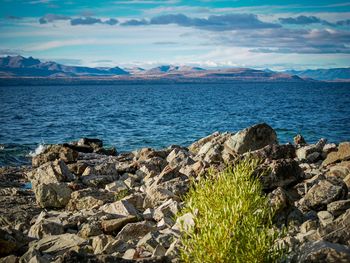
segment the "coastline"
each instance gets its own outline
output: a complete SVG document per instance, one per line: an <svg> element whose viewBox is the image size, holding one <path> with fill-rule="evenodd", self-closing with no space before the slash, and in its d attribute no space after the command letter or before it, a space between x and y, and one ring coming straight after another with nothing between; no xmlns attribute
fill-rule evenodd
<svg viewBox="0 0 350 263"><path fill-rule="evenodd" d="M3 233L0 238L7 250L0 255L26 262L33 258L55 260L62 262L92 259L102 262L107 258L115 260L143 260L149 262L176 262L179 257L178 250L183 229L176 215L184 205L182 199L189 189L191 180L199 180L210 169L223 170L226 163L233 164L246 156L263 160L259 169L271 171L261 179L264 191L276 211L274 222L276 228L288 226L287 236L278 242L289 245L288 258L306 263L312 257L333 256L340 260L348 259L350 255L349 242L350 232L342 227L350 222L350 198L348 191L350 184L350 142L345 142L337 145L321 139L315 144L307 144L300 136L295 139L295 144L278 144L276 132L267 124L258 124L235 133L215 133L199 140L187 147L173 145L161 150L146 148L120 154L112 149L105 149L101 140L84 138L74 143L48 146L32 158L32 166L17 168L1 168L1 209L5 211L0 220ZM22 185L31 182L32 189L25 189Z"/></svg>

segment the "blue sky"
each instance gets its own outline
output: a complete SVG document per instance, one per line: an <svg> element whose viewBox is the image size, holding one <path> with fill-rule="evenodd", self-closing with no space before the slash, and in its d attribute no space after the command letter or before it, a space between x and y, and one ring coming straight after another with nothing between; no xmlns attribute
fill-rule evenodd
<svg viewBox="0 0 350 263"><path fill-rule="evenodd" d="M0 55L16 55L31 56L45 60L54 60L64 64L94 66L119 66L126 67L139 66L147 68L163 64L190 65L206 67L240 67L269 68L277 70L315 68L350 67L350 1L292 1L212 0L191 1L179 0L113 0L109 1L67 0L1 0L0 17Z"/></svg>

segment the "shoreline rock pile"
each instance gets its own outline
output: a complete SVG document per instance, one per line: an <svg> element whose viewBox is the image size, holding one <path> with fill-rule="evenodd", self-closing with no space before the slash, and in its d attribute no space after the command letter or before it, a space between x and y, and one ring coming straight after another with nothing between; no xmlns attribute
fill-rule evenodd
<svg viewBox="0 0 350 263"><path fill-rule="evenodd" d="M2 212L0 218L0 262L179 262L179 239L184 228L194 223L192 214L187 214L176 220L176 216L183 206L183 198L190 186L190 180L201 178L211 166L220 170L226 165L249 155L264 160L257 171L268 171L261 179L264 190L276 212L274 220L277 227L288 226L287 236L277 242L289 246L288 262L350 262L350 197L348 191L350 184L350 142L330 145L324 138L315 144L307 144L301 136L296 136L294 144L279 145L275 131L266 124L259 124L235 133L214 133L193 143L188 147L173 145L161 150L145 148L132 152L117 154L116 149L104 149L101 140L84 138L75 143L47 146L43 152L33 158L32 167L18 168L0 168L0 200ZM33 189L24 189L19 186L29 180Z"/></svg>

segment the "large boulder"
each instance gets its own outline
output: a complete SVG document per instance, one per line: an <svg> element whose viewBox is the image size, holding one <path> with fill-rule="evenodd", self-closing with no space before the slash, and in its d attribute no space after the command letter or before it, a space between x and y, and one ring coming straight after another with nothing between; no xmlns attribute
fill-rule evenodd
<svg viewBox="0 0 350 263"><path fill-rule="evenodd" d="M88 244L86 240L74 234L65 233L67 234L47 236L37 241L31 243L28 251L21 257L20 262L51 262L55 260L57 256L63 255L66 251L73 250L79 250L80 247L83 247Z"/></svg>
<svg viewBox="0 0 350 263"><path fill-rule="evenodd" d="M38 184L65 182L71 181L74 179L74 175L70 172L68 167L67 166L64 162L60 160L56 160L56 161L46 163L26 174L32 183L34 189L37 183Z"/></svg>
<svg viewBox="0 0 350 263"><path fill-rule="evenodd" d="M47 162L52 161L59 159L63 160L66 163L71 163L76 161L78 157L78 152L68 147L61 145L49 145L44 148L43 152L37 155L32 158L32 165L33 167L37 167Z"/></svg>
<svg viewBox="0 0 350 263"><path fill-rule="evenodd" d="M332 243L326 241L320 240L321 241L307 242L301 247L297 257L296 262L305 263L335 262L340 263L345 263L350 262L350 248L346 246L338 244Z"/></svg>
<svg viewBox="0 0 350 263"><path fill-rule="evenodd" d="M330 164L345 160L349 160L350 158L350 142L342 142L344 143L340 143L338 147L338 151L330 152L325 159L322 164L324 166L326 166Z"/></svg>
<svg viewBox="0 0 350 263"><path fill-rule="evenodd" d="M343 199L347 196L348 190L346 184L342 180L335 177L329 177L319 181L311 187L309 191L306 193L302 202L305 205L310 209L318 211L326 209L328 204L335 201Z"/></svg>
<svg viewBox="0 0 350 263"><path fill-rule="evenodd" d="M46 184L40 183L42 184L37 184L34 190L35 195L37 202L41 208L61 208L66 206L70 199L72 191L65 183L50 183Z"/></svg>
<svg viewBox="0 0 350 263"><path fill-rule="evenodd" d="M71 198L66 208L71 211L78 210L86 209L91 210L89 209L97 208L103 205L108 202L112 202L114 199L114 194L106 190L89 188L88 188L80 190L76 191L75 191L71 194Z"/></svg>
<svg viewBox="0 0 350 263"><path fill-rule="evenodd" d="M322 238L324 240L334 243L338 243L350 246L350 209L347 210L347 211L332 222L324 226L319 229L319 234Z"/></svg>
<svg viewBox="0 0 350 263"><path fill-rule="evenodd" d="M295 183L299 181L303 173L301 169L296 161L292 159L281 159L277 160L273 160L269 163L261 165L256 172L263 175L260 177L264 190L270 190L274 189L278 187L286 187Z"/></svg>
<svg viewBox="0 0 350 263"><path fill-rule="evenodd" d="M227 147L231 149L238 154L242 154L246 152L251 151L257 150L266 146L267 145L278 144L277 136L275 131L271 127L265 123L261 123L250 127L240 131L235 134L228 139L225 144Z"/></svg>

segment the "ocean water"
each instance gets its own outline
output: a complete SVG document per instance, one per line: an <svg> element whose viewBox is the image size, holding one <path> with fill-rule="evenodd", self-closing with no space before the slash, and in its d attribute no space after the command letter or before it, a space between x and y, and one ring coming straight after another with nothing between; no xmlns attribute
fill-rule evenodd
<svg viewBox="0 0 350 263"><path fill-rule="evenodd" d="M161 148L172 144L187 145L200 138L217 131L236 131L257 123L266 122L275 129L281 143L291 142L297 133L301 133L309 143L315 142L322 137L336 143L350 139L350 83L240 83L212 84L161 84L97 86L0 86L0 165L18 165L28 162L27 154L41 144L61 143L85 137L97 137L103 140L105 145L114 146L120 151L127 151L142 147Z"/></svg>

